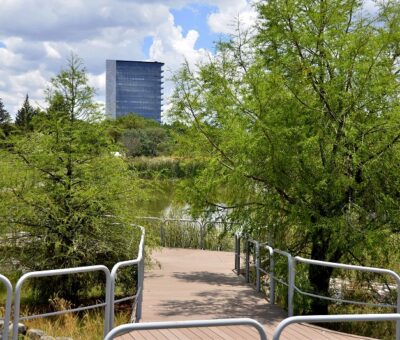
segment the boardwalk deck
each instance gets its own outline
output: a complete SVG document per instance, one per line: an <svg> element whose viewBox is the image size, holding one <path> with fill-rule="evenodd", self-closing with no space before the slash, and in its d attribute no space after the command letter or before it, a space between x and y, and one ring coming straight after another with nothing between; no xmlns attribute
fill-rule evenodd
<svg viewBox="0 0 400 340"><path fill-rule="evenodd" d="M152 257L156 262L152 268L145 273L144 291L143 314L142 322L228 318L247 317L255 319L264 325L269 339L271 339L273 331L278 323L286 317L286 313L279 307L270 305L261 294L257 294L254 289L245 283L243 278L237 276L233 273L234 257L232 253L187 249L176 249L164 248L153 253ZM230 327L196 328L181 330L138 331L127 334L118 339L122 340L141 339L190 340L194 339L233 340L258 339L257 331L247 326ZM336 332L310 325L291 325L283 334L282 339L315 340L323 339L336 340L358 340L363 338Z"/></svg>

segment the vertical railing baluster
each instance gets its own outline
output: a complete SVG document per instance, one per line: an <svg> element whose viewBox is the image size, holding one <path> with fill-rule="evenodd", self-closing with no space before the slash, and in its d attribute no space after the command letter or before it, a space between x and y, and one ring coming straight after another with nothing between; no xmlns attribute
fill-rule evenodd
<svg viewBox="0 0 400 340"><path fill-rule="evenodd" d="M270 281L270 304L275 304L275 268L274 253L272 248L271 247L270 256L270 273L269 277Z"/></svg>
<svg viewBox="0 0 400 340"><path fill-rule="evenodd" d="M257 242L255 242L255 258L256 276L256 291L259 292L260 292L261 288L260 279L260 250L259 243Z"/></svg>
<svg viewBox="0 0 400 340"><path fill-rule="evenodd" d="M241 251L241 234L238 234L237 239L238 244L237 245L237 275L240 275L241 265L241 261L240 257Z"/></svg>
<svg viewBox="0 0 400 340"><path fill-rule="evenodd" d="M288 316L290 317L294 315L294 296L295 276L295 260L292 256L288 256L288 273L289 277L288 288Z"/></svg>
<svg viewBox="0 0 400 340"><path fill-rule="evenodd" d="M138 289L140 289L139 294L137 297L136 316L136 320L134 321L138 322L141 319L142 315L143 292L144 288L144 249L143 252L143 256L141 260L138 265Z"/></svg>
<svg viewBox="0 0 400 340"><path fill-rule="evenodd" d="M246 253L245 260L246 271L245 274L246 282L249 283L250 281L250 250L249 241L246 237L245 242L245 249Z"/></svg>
<svg viewBox="0 0 400 340"><path fill-rule="evenodd" d="M238 238L236 232L234 235L234 269L237 274L238 265L237 267L237 249L238 251L237 240Z"/></svg>

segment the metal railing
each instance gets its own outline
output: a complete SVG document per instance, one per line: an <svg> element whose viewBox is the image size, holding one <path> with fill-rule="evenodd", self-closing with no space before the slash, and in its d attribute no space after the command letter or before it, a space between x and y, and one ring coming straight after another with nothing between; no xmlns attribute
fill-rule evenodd
<svg viewBox="0 0 400 340"><path fill-rule="evenodd" d="M263 273L271 278L274 278L275 269L274 250L273 248L266 244L260 244L258 249L264 248L268 250L269 258L269 263L270 271L268 272L262 268L261 267L261 259L259 259L260 266L258 267L259 272ZM269 283L269 298L270 304L275 304L275 281L278 279L271 279ZM261 284L259 282L257 287L261 288Z"/></svg>
<svg viewBox="0 0 400 340"><path fill-rule="evenodd" d="M139 245L139 249L137 258L132 260L124 261L119 262L114 265L111 271L111 293L110 310L109 329L113 329L114 313L114 309L115 303L118 303L132 299L135 299L134 309L136 314L135 317L135 321L137 322L141 319L142 311L143 292L144 280L144 253L145 231L144 227L138 226L141 230L141 236ZM134 296L128 297L123 298L118 300L114 300L115 294L115 287L117 276L117 271L121 268L135 265L139 266L137 272L136 293Z"/></svg>
<svg viewBox="0 0 400 340"><path fill-rule="evenodd" d="M139 321L141 317L143 296L144 268L144 248L145 230L142 226L130 225L141 230L141 235L137 258L133 260L123 261L116 263L110 272L107 266L99 265L71 268L29 272L23 275L17 282L15 288L14 303L12 340L18 340L18 323L23 320L53 316L69 313L83 311L96 308L104 307L104 336L112 329L114 318L114 304L124 301L135 299L134 307L135 315L135 321ZM83 273L97 272L102 271L105 275L105 302L92 305L54 312L24 316L20 315L21 292L23 283L29 279L62 275L69 275ZM138 265L136 285L136 295L115 300L115 287L117 276L117 272L120 268L134 265ZM0 274L0 281L7 287L7 296L5 308L4 326L2 334L2 339L8 339L9 325L11 315L13 288L8 278Z"/></svg>
<svg viewBox="0 0 400 340"><path fill-rule="evenodd" d="M274 335L274 339L278 339L283 329L292 323L301 322L366 321L383 321L389 320L396 321L396 339L400 340L400 276L393 271L386 269L351 265L306 259L298 256L293 257L288 253L242 235L235 234L235 269L238 275L241 274L241 260L245 260L245 273L246 281L250 282L250 263L255 269L256 290L261 291L261 273L269 276L269 300L271 304L275 303L275 284L279 283L288 287L288 313L290 317L281 322ZM144 254L145 230L142 226L130 225L141 230L141 234L138 252L136 259L116 263L110 272L107 267L100 265L74 268L50 270L26 273L17 281L14 298L13 340L17 340L18 322L21 320L58 315L101 307L104 307L104 335L114 336L121 330L168 328L201 327L208 327L228 325L237 325L244 320L252 319L231 319L199 321L193 321L201 323L191 326L190 322L157 323L152 326L157 328L145 328L147 324L141 324L137 326L130 324L118 327L112 332L114 317L114 304L133 299L135 300L133 307L136 322L141 319L142 311L144 276ZM397 282L397 305L383 304L372 304L364 302L347 300L314 294L303 291L296 286L296 263L300 263L373 273L389 275ZM104 303L49 313L20 317L20 311L21 291L23 283L28 279L33 278L94 272L101 271L105 274L106 283ZM373 306L395 308L398 313L374 314L355 314L320 316L304 316L292 317L294 308L294 292L307 296L339 302ZM137 265L136 295L115 300L115 289L118 271L120 268ZM8 338L8 324L10 319L13 288L9 280L4 276L0 274L0 281L7 287L7 295L5 307L4 326L2 335L4 339ZM288 271L287 280L276 276L275 271L276 264L275 255L284 256L287 260ZM260 253L262 249L266 250L269 257L269 270L264 268ZM244 256L241 255L241 249L244 249ZM182 221L176 219L169 220ZM159 220L164 219L152 218Z"/></svg>
<svg viewBox="0 0 400 340"><path fill-rule="evenodd" d="M257 321L252 319L246 318L239 318L237 319L225 319L203 320L178 321L174 322L157 322L134 324L127 324L121 325L113 329L105 338L105 340L111 340L115 337L131 331L147 330L170 329L192 328L205 327L239 326L244 325L253 327L257 330L261 340L267 340L267 336L265 332L264 327Z"/></svg>
<svg viewBox="0 0 400 340"><path fill-rule="evenodd" d="M208 226L213 225L232 225L232 222L222 221L214 221L197 219L175 218L154 217L148 216L138 216L134 218L139 220L150 221L156 221L160 223L159 225L160 245L163 246L167 246L167 225L172 222L177 222L183 224L183 223L190 224L196 229L198 234L197 237L198 242L195 246L201 249L206 249L207 245L207 236Z"/></svg>
<svg viewBox="0 0 400 340"><path fill-rule="evenodd" d="M393 271L386 269L360 266L307 259L298 256L294 257L287 252L273 248L263 243L260 243L238 232L235 236L235 269L237 274L240 275L241 260L245 260L245 277L247 282L249 282L250 272L250 245L255 249L253 263L256 273L256 288L259 292L261 285L261 272L269 276L270 297L269 302L275 304L275 282L282 284L288 287L287 299L288 303L288 313L289 317L293 316L294 310L294 293L296 292L303 295L321 299L344 303L377 307L394 308L400 316L400 276ZM324 296L311 293L305 292L296 286L296 263L305 263L311 265L315 265L350 270L380 274L389 275L395 280L397 287L397 305L363 302ZM282 279L275 276L275 254L283 256L287 258L288 274L287 280ZM269 272L261 267L260 249L264 248L268 250L270 262L270 268ZM396 318L396 340L400 340L400 318ZM245 256L241 256L241 239L243 243ZM351 313L346 315L350 317Z"/></svg>
<svg viewBox="0 0 400 340"><path fill-rule="evenodd" d="M382 321L393 321L400 322L400 314L396 313L388 313L386 314L354 314L350 315L348 314L328 315L306 316L296 316L287 318L280 322L274 332L273 336L273 340L279 340L281 335L285 328L292 324L297 323L304 323L302 322L311 323L340 322Z"/></svg>
<svg viewBox="0 0 400 340"><path fill-rule="evenodd" d="M151 217L147 216L139 216L135 219L142 220L152 221L156 221L160 222L160 245L162 246L166 246L166 229L165 227L166 223L172 222L176 222L191 223L197 226L199 234L199 245L201 249L204 249L205 229L205 224L198 220L191 219L187 219L171 218Z"/></svg>
<svg viewBox="0 0 400 340"><path fill-rule="evenodd" d="M0 280L6 287L6 301L5 305L4 318L3 320L4 322L2 335L2 339L8 339L9 325L11 313L12 294L13 290L12 285L8 278L0 274Z"/></svg>
<svg viewBox="0 0 400 340"><path fill-rule="evenodd" d="M23 275L18 281L16 285L14 305L13 339L18 339L18 324L20 320L25 320L42 317L59 315L101 307L105 307L104 326L104 334L107 334L110 329L107 321L110 319L110 312L109 308L110 304L111 286L110 272L108 268L102 265L97 265L95 266L91 266L71 268L39 271L30 272ZM21 289L24 282L31 278L47 277L73 274L94 272L97 271L103 271L106 277L105 302L100 304L59 311L55 312L33 315L25 317L20 317L20 311Z"/></svg>

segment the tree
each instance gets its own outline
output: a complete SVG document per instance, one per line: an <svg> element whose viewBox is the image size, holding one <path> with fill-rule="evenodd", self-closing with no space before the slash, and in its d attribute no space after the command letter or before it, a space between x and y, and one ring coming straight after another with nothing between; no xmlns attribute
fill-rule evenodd
<svg viewBox="0 0 400 340"><path fill-rule="evenodd" d="M0 99L0 134L4 134L6 135L9 133L10 129L10 124L11 120L10 115L6 109L5 108L1 98Z"/></svg>
<svg viewBox="0 0 400 340"><path fill-rule="evenodd" d="M2 159L4 169L14 168L11 178L3 178L2 202L8 206L0 210L2 226L12 225L12 233L18 237L28 237L29 241L17 243L9 249L9 256L2 262L18 263L23 270L39 270L102 264L110 267L117 261L131 258L136 246L135 235L126 224L116 225L114 220L125 221L135 213L136 203L142 199L144 192L133 173L128 171L127 166L123 160L114 156L115 147L108 137L106 126L99 118L100 114L92 99L94 91L88 84L85 70L80 59L73 55L69 60L68 67L52 79L47 98L49 105L46 113L36 118L33 132L14 136L9 151ZM74 301L93 287L94 283L85 276L80 282L69 277L51 278L46 286L43 280L38 280L34 287L40 298L45 300L57 291L58 296ZM85 286L88 282L92 282L90 287Z"/></svg>
<svg viewBox="0 0 400 340"><path fill-rule="evenodd" d="M109 133L116 142L121 142L126 149L126 156L148 156L153 157L158 156L167 152L171 149L171 137L167 127L152 119L148 119L131 113L118 118L118 119L109 121Z"/></svg>
<svg viewBox="0 0 400 340"><path fill-rule="evenodd" d="M24 132L32 130L33 126L32 121L34 117L38 114L39 114L39 110L34 108L30 105L28 94L27 94L24 102L21 108L18 110L15 121L15 125L21 130L26 131Z"/></svg>
<svg viewBox="0 0 400 340"><path fill-rule="evenodd" d="M219 44L217 55L194 72L186 65L177 76L172 116L187 123L188 137L181 137L181 150L204 161L207 166L197 177L187 183L185 191L195 209L213 208L230 212L229 217L246 226L246 231L268 239L275 246L319 260L336 262L342 260L374 265L370 251L382 262L387 254L385 247L393 234L399 231L399 190L400 174L396 165L400 159L399 141L400 107L399 103L400 5L397 1L382 1L374 14L366 14L362 1L346 0L338 1L272 0L258 3L259 21L254 31L237 33L229 42ZM310 265L308 276L312 289L319 294L327 296L332 269ZM316 299L312 301L311 311L318 314L327 314L327 303Z"/></svg>

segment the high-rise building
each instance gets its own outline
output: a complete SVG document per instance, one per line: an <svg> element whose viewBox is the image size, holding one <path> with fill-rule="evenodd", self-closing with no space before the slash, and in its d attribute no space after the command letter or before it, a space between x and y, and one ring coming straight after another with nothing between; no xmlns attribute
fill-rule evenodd
<svg viewBox="0 0 400 340"><path fill-rule="evenodd" d="M110 60L106 60L106 111L107 115L117 118L128 113L133 113L159 121L161 120L162 84L162 69L163 63L157 62L129 61Z"/></svg>

